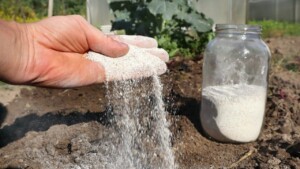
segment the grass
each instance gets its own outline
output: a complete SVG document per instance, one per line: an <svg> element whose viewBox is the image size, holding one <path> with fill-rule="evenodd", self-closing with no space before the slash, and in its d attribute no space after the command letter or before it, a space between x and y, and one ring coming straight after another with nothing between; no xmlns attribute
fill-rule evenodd
<svg viewBox="0 0 300 169"><path fill-rule="evenodd" d="M270 20L266 20L262 21L251 21L247 23L250 25L261 25L263 29L262 32L262 37L265 38L275 37L290 36L300 36L300 23L296 23L282 22Z"/></svg>

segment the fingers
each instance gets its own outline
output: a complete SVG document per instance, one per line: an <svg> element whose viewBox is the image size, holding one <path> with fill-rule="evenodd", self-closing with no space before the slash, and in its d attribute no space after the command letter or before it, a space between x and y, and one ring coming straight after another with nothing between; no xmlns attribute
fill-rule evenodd
<svg viewBox="0 0 300 169"><path fill-rule="evenodd" d="M164 49L158 48L157 48L158 46L157 41L153 38L143 36L129 35L115 35L111 37L118 41L125 43L129 45L138 46L136 47L144 48L144 50L152 55L159 57L159 58L165 62L168 62L169 60L169 55Z"/></svg>
<svg viewBox="0 0 300 169"><path fill-rule="evenodd" d="M148 48L143 50L147 51L146 52L150 54L158 57L165 62L168 62L169 60L169 54L164 49L158 48Z"/></svg>
<svg viewBox="0 0 300 169"><path fill-rule="evenodd" d="M148 37L144 36L134 35L113 35L112 38L116 40L127 44L132 45L143 48L157 48L158 46L158 45L157 41L153 38Z"/></svg>
<svg viewBox="0 0 300 169"><path fill-rule="evenodd" d="M117 41L110 37L102 33L102 32L95 28L91 26L89 26L91 31L88 32L87 35L89 45L92 50L96 52L101 53L107 56L116 57L122 56L126 54L128 51L128 45L119 41Z"/></svg>
<svg viewBox="0 0 300 169"><path fill-rule="evenodd" d="M106 35L96 28L91 25L83 19L84 18L79 17L82 29L83 29L87 39L86 39L88 43L90 49L98 53L101 53L107 56L113 57L117 57L125 55L128 51L129 50L128 45L122 42L123 41L118 41L109 36Z"/></svg>

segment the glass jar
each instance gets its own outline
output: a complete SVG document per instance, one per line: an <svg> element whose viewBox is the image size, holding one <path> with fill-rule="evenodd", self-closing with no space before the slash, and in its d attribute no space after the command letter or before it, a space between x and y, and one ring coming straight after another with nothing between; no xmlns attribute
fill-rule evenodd
<svg viewBox="0 0 300 169"><path fill-rule="evenodd" d="M202 93L202 99L200 116L202 128L209 136L218 141L225 142L250 142L257 139L261 131L263 125L267 93L267 85L269 60L271 56L269 49L260 37L261 31L261 26L240 25L216 24L216 36L207 46L204 55Z"/></svg>

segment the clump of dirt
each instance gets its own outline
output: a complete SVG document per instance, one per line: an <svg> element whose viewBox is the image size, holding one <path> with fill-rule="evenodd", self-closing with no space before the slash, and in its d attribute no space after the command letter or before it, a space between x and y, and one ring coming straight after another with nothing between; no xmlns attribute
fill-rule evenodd
<svg viewBox="0 0 300 169"><path fill-rule="evenodd" d="M300 164L300 74L272 67L269 78L269 87L265 120L261 135L257 141L245 144L224 144L212 140L202 131L199 116L201 101L202 56L193 59L173 58L168 65L169 71L161 77L164 87L164 98L169 114L168 118L171 123L172 139L172 145L179 168L267 168L297 168ZM15 99L6 105L0 105L0 121L1 125L0 132L0 168L42 168L47 162L41 163L38 159L42 157L50 161L56 161L61 164L76 164L81 156L93 152L92 145L104 138L110 131L107 124L105 112L109 109L105 95L105 85L94 85L86 87L66 90L60 89L33 88L29 89L23 89ZM268 43L273 54L283 57L290 55L297 56L300 50L295 42L300 41L299 37L293 38L289 37L277 39L268 39ZM280 41L285 41L276 52L277 45Z"/></svg>

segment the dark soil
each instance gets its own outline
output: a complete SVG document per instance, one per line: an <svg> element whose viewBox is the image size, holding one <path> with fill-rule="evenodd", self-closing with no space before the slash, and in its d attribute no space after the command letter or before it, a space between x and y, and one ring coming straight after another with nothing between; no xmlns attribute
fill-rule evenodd
<svg viewBox="0 0 300 169"><path fill-rule="evenodd" d="M161 77L164 87L164 98L169 114L168 118L171 123L170 128L173 134L172 141L173 148L179 168L300 168L300 72L290 72L284 69L277 69L277 65L273 65L269 77L269 88L265 120L265 124L258 140L254 142L245 144L228 144L216 142L207 137L202 131L199 116L201 104L201 94L202 58L184 59L178 57L171 60L168 65L169 71ZM34 158L42 156L52 160L57 160L63 163L76 162L76 153L84 153L88 151L77 140L82 137L87 138L87 144L99 139L101 131L106 131L105 112L109 109L105 95L105 85L94 85L91 86L73 89L55 89L39 88L23 89L13 101L6 105L0 104L0 168L41 168L41 164ZM300 56L300 37L290 38L270 39L266 40L271 50L272 54L283 57L293 55L295 59ZM296 59L292 64L299 64Z"/></svg>

